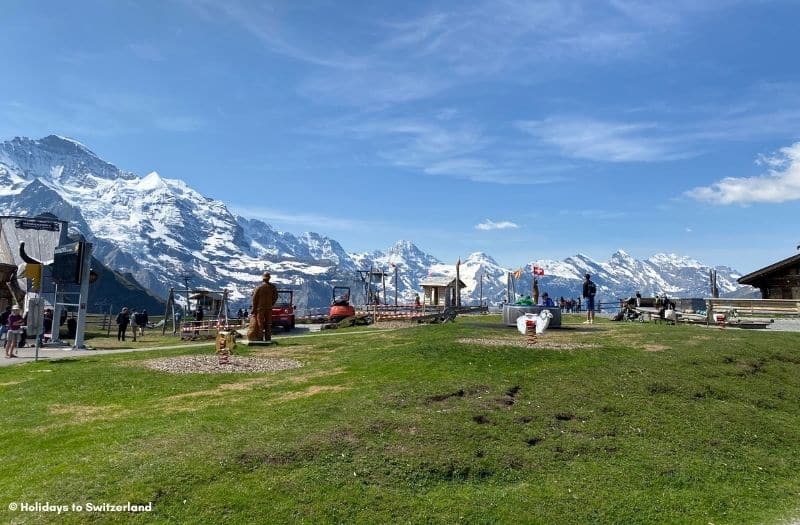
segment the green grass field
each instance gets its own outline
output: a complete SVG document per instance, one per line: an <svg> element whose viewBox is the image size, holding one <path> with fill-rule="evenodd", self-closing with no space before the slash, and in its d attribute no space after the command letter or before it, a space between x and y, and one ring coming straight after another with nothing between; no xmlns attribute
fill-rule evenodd
<svg viewBox="0 0 800 525"><path fill-rule="evenodd" d="M271 373L236 375L173 375L137 366L140 360L191 353L209 353L211 349L179 349L37 363L0 369L2 460L0 522L269 523L395 523L785 523L800 515L800 335L686 326L602 323L589 327L568 315L565 329L548 331L532 349L514 329L501 327L498 316L460 317L455 323L388 331L361 328L287 340L265 350L237 350L255 357L291 357L305 364L301 368ZM154 504L151 513L33 513L7 510L10 502Z"/></svg>

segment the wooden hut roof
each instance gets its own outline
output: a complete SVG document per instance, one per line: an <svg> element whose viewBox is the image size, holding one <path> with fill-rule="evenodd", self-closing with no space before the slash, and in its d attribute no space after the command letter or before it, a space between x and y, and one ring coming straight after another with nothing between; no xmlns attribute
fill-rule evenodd
<svg viewBox="0 0 800 525"><path fill-rule="evenodd" d="M797 254L746 275L740 277L737 281L741 284L752 285L774 273L776 273L796 265L800 265L800 254Z"/></svg>
<svg viewBox="0 0 800 525"><path fill-rule="evenodd" d="M448 286L454 285L455 279L454 277L440 277L429 277L421 281L420 282L420 286L449 287ZM459 280L459 288L465 288L466 284L461 280Z"/></svg>

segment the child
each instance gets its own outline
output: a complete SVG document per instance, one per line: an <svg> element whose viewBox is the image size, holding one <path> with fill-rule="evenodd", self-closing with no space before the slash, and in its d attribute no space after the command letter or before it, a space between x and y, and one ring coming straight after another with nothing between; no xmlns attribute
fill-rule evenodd
<svg viewBox="0 0 800 525"><path fill-rule="evenodd" d="M19 307L17 306L12 307L11 313L8 318L7 327L8 325L7 340L5 346L5 358L13 358L18 357L15 353L18 338L20 334L23 321Z"/></svg>

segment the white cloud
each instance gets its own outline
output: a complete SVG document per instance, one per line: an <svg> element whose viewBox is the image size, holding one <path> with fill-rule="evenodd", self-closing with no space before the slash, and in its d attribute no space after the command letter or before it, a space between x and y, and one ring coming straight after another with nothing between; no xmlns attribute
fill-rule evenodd
<svg viewBox="0 0 800 525"><path fill-rule="evenodd" d="M674 140L661 136L662 131L656 123L636 123L610 122L580 117L552 117L544 120L534 121L519 121L515 123L519 129L535 137L544 143L558 148L562 154L569 157L596 161L617 162L649 162L673 160L689 157L692 153L680 150Z"/></svg>
<svg viewBox="0 0 800 525"><path fill-rule="evenodd" d="M483 231L499 230L510 229L518 229L520 226L510 221L503 221L495 222L487 218L485 221L476 225L475 229Z"/></svg>
<svg viewBox="0 0 800 525"><path fill-rule="evenodd" d="M800 200L800 141L781 149L774 155L759 159L759 163L769 168L767 173L759 176L738 178L732 177L727 177L708 186L695 188L686 192L687 196L697 200L722 205L760 203L777 203Z"/></svg>

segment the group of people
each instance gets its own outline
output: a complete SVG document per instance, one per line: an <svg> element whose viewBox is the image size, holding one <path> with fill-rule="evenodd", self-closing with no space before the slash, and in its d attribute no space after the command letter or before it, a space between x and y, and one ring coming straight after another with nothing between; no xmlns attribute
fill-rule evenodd
<svg viewBox="0 0 800 525"><path fill-rule="evenodd" d="M17 305L12 306L10 305L5 307L4 311L0 315L0 339L4 340L5 358L13 358L17 357L16 352L17 348L24 347L28 336L27 329L27 312L22 314L20 307ZM53 338L52 332L54 321L54 313L52 308L46 308L43 313L42 318L42 332L39 336L39 342L42 343ZM75 322L71 319L67 320L67 314L66 310L62 310L59 326L63 325L66 321L72 335L75 329L71 327L70 321Z"/></svg>
<svg viewBox="0 0 800 525"><path fill-rule="evenodd" d="M564 298L563 296L558 300L558 305L563 313L578 313L582 311L582 303L580 297L574 299L570 298Z"/></svg>
<svg viewBox="0 0 800 525"><path fill-rule="evenodd" d="M137 335L144 336L144 331L148 326L149 320L149 316L146 310L137 311L135 308L131 311L125 306L116 317L116 323L118 327L117 338L120 341L125 341L129 325L132 329L133 341L137 341Z"/></svg>
<svg viewBox="0 0 800 525"><path fill-rule="evenodd" d="M249 312L247 308L242 309L241 307L237 312L237 319L248 319L249 317Z"/></svg>

